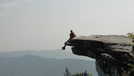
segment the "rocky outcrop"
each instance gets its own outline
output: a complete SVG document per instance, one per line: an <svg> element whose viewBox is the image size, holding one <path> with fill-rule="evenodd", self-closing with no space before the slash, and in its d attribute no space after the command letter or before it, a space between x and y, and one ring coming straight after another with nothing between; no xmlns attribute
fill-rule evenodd
<svg viewBox="0 0 134 76"><path fill-rule="evenodd" d="M118 35L93 35L89 36L83 36L77 37L72 39L65 43L67 44L65 45L72 46L72 52L77 55L87 56L88 57L92 58L96 60L96 71L97 71L99 76L129 76L131 72L131 66L128 66L128 64L134 64L134 61L132 59L133 54L132 49L133 46L132 39L127 37L128 36Z"/></svg>

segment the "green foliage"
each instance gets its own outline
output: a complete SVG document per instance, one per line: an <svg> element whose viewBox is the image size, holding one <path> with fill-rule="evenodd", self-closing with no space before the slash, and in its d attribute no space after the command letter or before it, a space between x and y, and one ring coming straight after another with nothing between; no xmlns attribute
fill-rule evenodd
<svg viewBox="0 0 134 76"><path fill-rule="evenodd" d="M133 39L132 42L134 42L134 33L127 33L128 37ZM130 70L134 71L134 64L129 64L127 65L133 68ZM134 61L134 56L132 56L132 60ZM133 44L132 46L134 46ZM133 50L134 50L134 49L133 48ZM133 53L134 55L134 52Z"/></svg>
<svg viewBox="0 0 134 76"><path fill-rule="evenodd" d="M133 67L132 71L134 71L134 64L131 64L132 68ZM134 56L132 56L132 60L134 61ZM134 52L133 53L134 55Z"/></svg>
<svg viewBox="0 0 134 76"><path fill-rule="evenodd" d="M134 71L134 64L128 64L126 65L132 67L131 71ZM134 61L134 56L132 56L132 60ZM134 52L133 53L134 55Z"/></svg>
<svg viewBox="0 0 134 76"><path fill-rule="evenodd" d="M64 76L93 76L85 71L84 73L78 73L71 75L71 74L67 68L66 69L66 73L64 73Z"/></svg>
<svg viewBox="0 0 134 76"><path fill-rule="evenodd" d="M85 71L84 73L78 73L71 75L74 76L93 76Z"/></svg>
<svg viewBox="0 0 134 76"><path fill-rule="evenodd" d="M134 33L127 33L128 37L133 39L132 42L134 42Z"/></svg>
<svg viewBox="0 0 134 76"><path fill-rule="evenodd" d="M134 38L134 34L132 33L127 33L128 37Z"/></svg>
<svg viewBox="0 0 134 76"><path fill-rule="evenodd" d="M64 73L64 76L71 76L71 74L68 69L67 67L66 69L66 73Z"/></svg>

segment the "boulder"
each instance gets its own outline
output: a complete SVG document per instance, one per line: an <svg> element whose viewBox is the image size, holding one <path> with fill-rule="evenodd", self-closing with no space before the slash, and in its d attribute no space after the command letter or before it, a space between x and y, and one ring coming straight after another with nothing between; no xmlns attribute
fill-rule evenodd
<svg viewBox="0 0 134 76"><path fill-rule="evenodd" d="M132 43L132 39L127 37L128 36L120 35L93 35L89 36L81 36L73 38L66 42L66 45L71 46L72 46L72 52L77 55L86 56L95 59L96 63L96 70L99 76L129 76L131 72L132 67L127 65L130 64L134 64L134 62L132 58L133 54L133 49L132 49L134 44Z"/></svg>

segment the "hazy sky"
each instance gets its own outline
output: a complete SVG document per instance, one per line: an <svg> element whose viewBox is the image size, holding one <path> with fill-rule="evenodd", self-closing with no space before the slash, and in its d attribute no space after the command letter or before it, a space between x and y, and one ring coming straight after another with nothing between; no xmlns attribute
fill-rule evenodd
<svg viewBox="0 0 134 76"><path fill-rule="evenodd" d="M85 35L84 36L96 34L101 35L108 34L106 35L111 34L126 35L126 33L130 32L134 32L134 0L0 0L0 52L7 51L28 50L38 50L36 51L45 50L49 50L60 49L64 45L63 44L69 37L70 30L73 29L77 36Z"/></svg>

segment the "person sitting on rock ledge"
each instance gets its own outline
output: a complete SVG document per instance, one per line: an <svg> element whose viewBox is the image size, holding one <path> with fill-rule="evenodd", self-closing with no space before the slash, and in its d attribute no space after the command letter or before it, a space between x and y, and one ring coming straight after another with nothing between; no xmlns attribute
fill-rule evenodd
<svg viewBox="0 0 134 76"><path fill-rule="evenodd" d="M71 30L70 29L71 34L70 32L70 38L65 42L63 48L62 46L62 50L65 50L66 44L67 41L75 37L77 37L73 31Z"/></svg>

